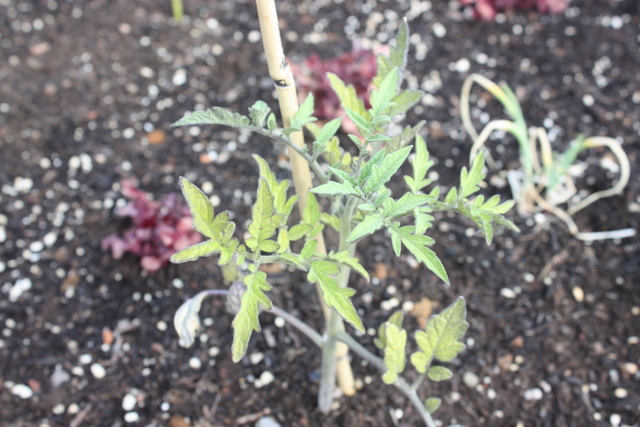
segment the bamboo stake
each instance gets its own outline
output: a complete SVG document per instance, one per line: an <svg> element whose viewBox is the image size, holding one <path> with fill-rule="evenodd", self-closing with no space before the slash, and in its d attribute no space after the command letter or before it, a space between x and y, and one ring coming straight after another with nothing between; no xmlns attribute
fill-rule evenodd
<svg viewBox="0 0 640 427"><path fill-rule="evenodd" d="M289 126L291 119L298 110L298 101L294 78L283 51L278 24L277 13L274 0L256 0L262 38L270 76L274 81L284 126ZM293 150L288 150L295 189L299 196L298 207L301 213L306 204L308 190L313 187L308 163L302 156ZM355 395L355 386L352 372L348 357L348 346L339 341L336 353L338 383L344 395ZM290 135L294 143L301 147L305 147L303 132L296 132ZM323 235L319 234L316 238L318 242L317 251L326 254L326 248ZM329 319L331 310L325 304L318 287L317 289L322 306L325 319ZM344 326L340 318L340 323Z"/></svg>

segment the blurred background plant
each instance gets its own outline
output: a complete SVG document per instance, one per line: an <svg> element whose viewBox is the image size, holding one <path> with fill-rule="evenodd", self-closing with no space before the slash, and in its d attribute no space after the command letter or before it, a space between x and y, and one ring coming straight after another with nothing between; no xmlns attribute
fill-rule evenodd
<svg viewBox="0 0 640 427"><path fill-rule="evenodd" d="M298 86L299 97L302 102L310 92L314 97L314 116L323 122L342 117L342 129L347 133L357 134L357 129L341 106L340 99L332 88L329 74L335 75L347 85L352 85L355 90L357 97L364 101L366 109L371 108L370 93L375 87L371 82L376 75L377 69L376 57L380 53L387 53L388 48L381 46L377 47L372 50L366 49L361 42L357 40L353 42L351 50L335 57L324 61L315 53L311 54L301 65L292 64L291 68Z"/></svg>
<svg viewBox="0 0 640 427"><path fill-rule="evenodd" d="M504 11L510 9L530 10L535 8L540 13L546 13L555 14L563 12L568 7L568 0L461 0L461 5L472 7L475 19L481 19L487 21L492 21L498 12Z"/></svg>
<svg viewBox="0 0 640 427"><path fill-rule="evenodd" d="M182 201L182 197L174 192L164 196L158 201L153 201L151 195L136 187L134 178L121 181L122 195L130 201L124 206L115 212L119 217L130 218L133 224L121 234L114 233L104 238L101 243L103 251L110 250L115 259L120 259L127 252L131 253L140 258L140 264L144 270L151 273L157 271L167 264L172 254L178 251L201 241L201 235L192 229L192 217L186 204Z"/></svg>
<svg viewBox="0 0 640 427"><path fill-rule="evenodd" d="M619 142L609 137L588 137L578 136L564 153L553 152L546 129L539 127L527 128L522 109L514 92L504 83L499 85L479 74L472 74L464 81L460 101L460 109L462 122L473 143L470 155L471 160L484 147L491 134L496 131L506 131L515 137L519 146L521 169L508 171L507 176L519 213L526 216L543 211L551 212L566 223L571 233L581 240L597 240L601 239L630 237L636 234L636 229L627 229L611 231L586 233L580 232L571 216L600 199L621 194L630 177L630 164L629 159ZM608 147L614 155L617 162L614 168L619 174L619 179L611 188L593 193L583 198L575 198L578 192L571 171L579 154L588 148ZM472 122L470 109L471 89L474 83L482 87L501 103L511 120L490 120L478 134ZM487 152L487 164L494 164ZM559 208L566 203L566 209Z"/></svg>

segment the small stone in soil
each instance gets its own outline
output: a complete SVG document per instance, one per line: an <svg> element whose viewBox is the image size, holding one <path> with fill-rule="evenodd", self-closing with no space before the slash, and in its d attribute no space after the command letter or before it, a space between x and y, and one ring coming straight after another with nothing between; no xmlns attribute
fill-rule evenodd
<svg viewBox="0 0 640 427"><path fill-rule="evenodd" d="M12 394L21 398L22 399L28 399L32 397L34 393L32 389L26 385L24 384L15 384L11 389L11 394Z"/></svg>
<svg viewBox="0 0 640 427"><path fill-rule="evenodd" d="M628 396L628 392L626 389L619 387L617 388L616 388L614 392L614 396L620 399L623 399L627 397Z"/></svg>
<svg viewBox="0 0 640 427"><path fill-rule="evenodd" d="M524 392L524 396L525 400L530 401L536 401L542 399L543 395L543 393L541 389L537 388L531 388L533 389L529 389Z"/></svg>
<svg viewBox="0 0 640 427"><path fill-rule="evenodd" d="M122 408L126 411L130 411L134 409L136 405L137 401L136 397L133 394L129 393L124 396L122 403Z"/></svg>
<svg viewBox="0 0 640 427"><path fill-rule="evenodd" d="M97 363L93 363L90 368L90 370L92 374L95 378L100 379L104 378L106 375L106 369L101 365Z"/></svg>
<svg viewBox="0 0 640 427"><path fill-rule="evenodd" d="M195 370L200 369L202 366L201 360L195 357L192 357L189 361L189 367Z"/></svg>
<svg viewBox="0 0 640 427"><path fill-rule="evenodd" d="M477 375L473 373L468 371L463 374L463 382L467 387L472 388L479 384L480 380L478 376Z"/></svg>
<svg viewBox="0 0 640 427"><path fill-rule="evenodd" d="M138 413L136 412L127 412L124 416L124 418L125 422L130 423L134 423L139 421L140 417Z"/></svg>
<svg viewBox="0 0 640 427"><path fill-rule="evenodd" d="M280 427L280 425L276 420L269 416L268 416L260 418L255 424L255 427Z"/></svg>

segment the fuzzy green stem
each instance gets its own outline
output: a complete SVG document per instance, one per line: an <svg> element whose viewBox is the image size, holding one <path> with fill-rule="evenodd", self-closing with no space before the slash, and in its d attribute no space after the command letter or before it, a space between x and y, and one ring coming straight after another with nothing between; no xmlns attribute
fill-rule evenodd
<svg viewBox="0 0 640 427"><path fill-rule="evenodd" d="M183 4L182 0L171 0L172 13L174 18L177 22L180 22L182 18L183 14Z"/></svg>
<svg viewBox="0 0 640 427"><path fill-rule="evenodd" d="M415 389L402 377L398 377L393 385L402 392L405 396L409 398L418 411L423 420L428 427L437 427L429 412L427 412L425 407ZM383 361L365 348L346 332L342 332L337 335L338 339L348 345L351 350L359 355L377 368L383 372L387 371Z"/></svg>
<svg viewBox="0 0 640 427"><path fill-rule="evenodd" d="M338 342L337 335L344 331L344 326L337 311L332 309L327 324L327 328L323 338L322 353L322 363L318 402L319 409L325 414L330 412L333 400L333 391L335 384L336 360L336 347ZM348 250L351 257L355 253L356 243L346 243L347 238L351 232L351 222L357 199L350 196L344 207L341 218L339 251ZM341 268L337 284L341 287L346 287L348 284L351 268L343 264Z"/></svg>
<svg viewBox="0 0 640 427"><path fill-rule="evenodd" d="M312 328L304 322L283 309L273 305L269 312L281 317L309 338L319 347L323 349L323 357L327 341L326 336L324 338ZM378 357L365 348L345 331L339 331L333 335L334 340L343 342L353 351L359 355L381 371L385 373L386 369L383 360ZM428 427L437 427L431 416L426 410L421 400L417 394L416 382L409 384L403 377L398 377L396 381L393 385L409 398L416 408ZM226 290L208 290L203 292L211 296L226 296L230 292ZM325 359L333 362L333 375L327 378L335 379L335 344L333 356ZM332 402L331 398L328 403L330 408ZM331 393L334 391L330 388ZM323 369L323 377L325 372ZM333 380L331 384L333 387Z"/></svg>

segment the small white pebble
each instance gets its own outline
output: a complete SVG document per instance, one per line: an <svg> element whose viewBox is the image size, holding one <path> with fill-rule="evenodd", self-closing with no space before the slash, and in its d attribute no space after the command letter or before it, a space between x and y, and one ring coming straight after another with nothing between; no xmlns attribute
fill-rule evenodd
<svg viewBox="0 0 640 427"><path fill-rule="evenodd" d="M265 386L271 383L275 378L273 374L269 371L264 371L260 376L259 380L262 386Z"/></svg>
<svg viewBox="0 0 640 427"><path fill-rule="evenodd" d="M64 413L65 412L65 408L64 404L60 403L59 403L52 408L52 413L56 415L60 415Z"/></svg>
<svg viewBox="0 0 640 427"><path fill-rule="evenodd" d="M542 399L543 395L543 391L539 388L531 388L533 389L529 389L524 392L524 399L528 401L536 401Z"/></svg>
<svg viewBox="0 0 640 427"><path fill-rule="evenodd" d="M154 71L149 67L145 67L142 67L139 72L142 77L147 78L152 78L154 75Z"/></svg>
<svg viewBox="0 0 640 427"><path fill-rule="evenodd" d="M628 374L635 375L638 371L638 365L634 363L630 362L628 362L623 364L623 368Z"/></svg>
<svg viewBox="0 0 640 427"><path fill-rule="evenodd" d="M211 357L215 357L220 353L220 349L217 347L211 347L208 351L208 355Z"/></svg>
<svg viewBox="0 0 640 427"><path fill-rule="evenodd" d="M162 331L166 331L167 329L167 323L161 320L157 322L156 326L158 330Z"/></svg>
<svg viewBox="0 0 640 427"><path fill-rule="evenodd" d="M260 418L255 424L255 427L280 427L281 425L273 418L269 416L268 416Z"/></svg>
<svg viewBox="0 0 640 427"><path fill-rule="evenodd" d="M463 374L463 379L462 377L463 382L467 387L472 388L473 388L479 384L480 380L480 379L475 373L468 371Z"/></svg>
<svg viewBox="0 0 640 427"><path fill-rule="evenodd" d="M86 365L92 362L92 356L89 354L82 354L81 356L80 354L79 361L80 363Z"/></svg>
<svg viewBox="0 0 640 427"><path fill-rule="evenodd" d="M502 288L500 292L501 296L502 296L505 298L512 299L516 297L517 296L516 292L509 288Z"/></svg>
<svg viewBox="0 0 640 427"><path fill-rule="evenodd" d="M124 416L124 418L125 422L130 423L134 423L139 421L140 419L140 415L136 412L127 412Z"/></svg>
<svg viewBox="0 0 640 427"><path fill-rule="evenodd" d="M31 398L34 394L33 390L29 387L27 385L21 384L15 384L11 389L11 394L12 394L21 398L22 399L27 399Z"/></svg>
<svg viewBox="0 0 640 427"><path fill-rule="evenodd" d="M137 401L136 397L133 394L129 393L124 396L122 403L122 408L126 411L131 411L135 408Z"/></svg>
<svg viewBox="0 0 640 427"><path fill-rule="evenodd" d="M264 358L264 354L260 352L255 352L257 353L252 353L249 357L251 363L255 365L256 364L260 363Z"/></svg>
<svg viewBox="0 0 640 427"><path fill-rule="evenodd" d="M488 399L492 400L496 398L497 396L497 394L494 389L490 388L487 391L487 395Z"/></svg>
<svg viewBox="0 0 640 427"><path fill-rule="evenodd" d="M276 327L280 328L284 327L286 322L282 317L279 316L274 319L274 323Z"/></svg>
<svg viewBox="0 0 640 427"><path fill-rule="evenodd" d="M454 68L456 72L463 74L463 73L467 73L470 69L471 65L470 61L466 58L462 58L455 62Z"/></svg>
<svg viewBox="0 0 640 427"><path fill-rule="evenodd" d="M171 405L167 402L163 402L160 407L160 408L163 412L167 412L170 408Z"/></svg>
<svg viewBox="0 0 640 427"><path fill-rule="evenodd" d="M103 366L98 363L93 363L90 368L90 370L92 374L95 378L100 379L104 378L106 375L106 370Z"/></svg>
<svg viewBox="0 0 640 427"><path fill-rule="evenodd" d="M71 415L77 414L78 413L80 409L78 404L74 403L72 403L68 406L67 411L67 413Z"/></svg>
<svg viewBox="0 0 640 427"><path fill-rule="evenodd" d="M612 426L615 427L619 426L621 422L621 417L619 414L615 414L615 413L611 415L609 420Z"/></svg>
<svg viewBox="0 0 640 427"><path fill-rule="evenodd" d="M189 367L195 370L199 369L202 367L202 363L199 358L193 357L189 360Z"/></svg>
<svg viewBox="0 0 640 427"><path fill-rule="evenodd" d="M582 302L584 299L584 291L581 287L577 286L576 286L572 288L572 293L574 297L577 302Z"/></svg>
<svg viewBox="0 0 640 427"><path fill-rule="evenodd" d="M180 86L186 83L187 79L186 70L182 69L178 69L174 74L172 79L172 83L176 86Z"/></svg>
<svg viewBox="0 0 640 427"><path fill-rule="evenodd" d="M619 387L614 390L614 396L620 399L623 399L627 397L628 396L628 392L626 389Z"/></svg>

